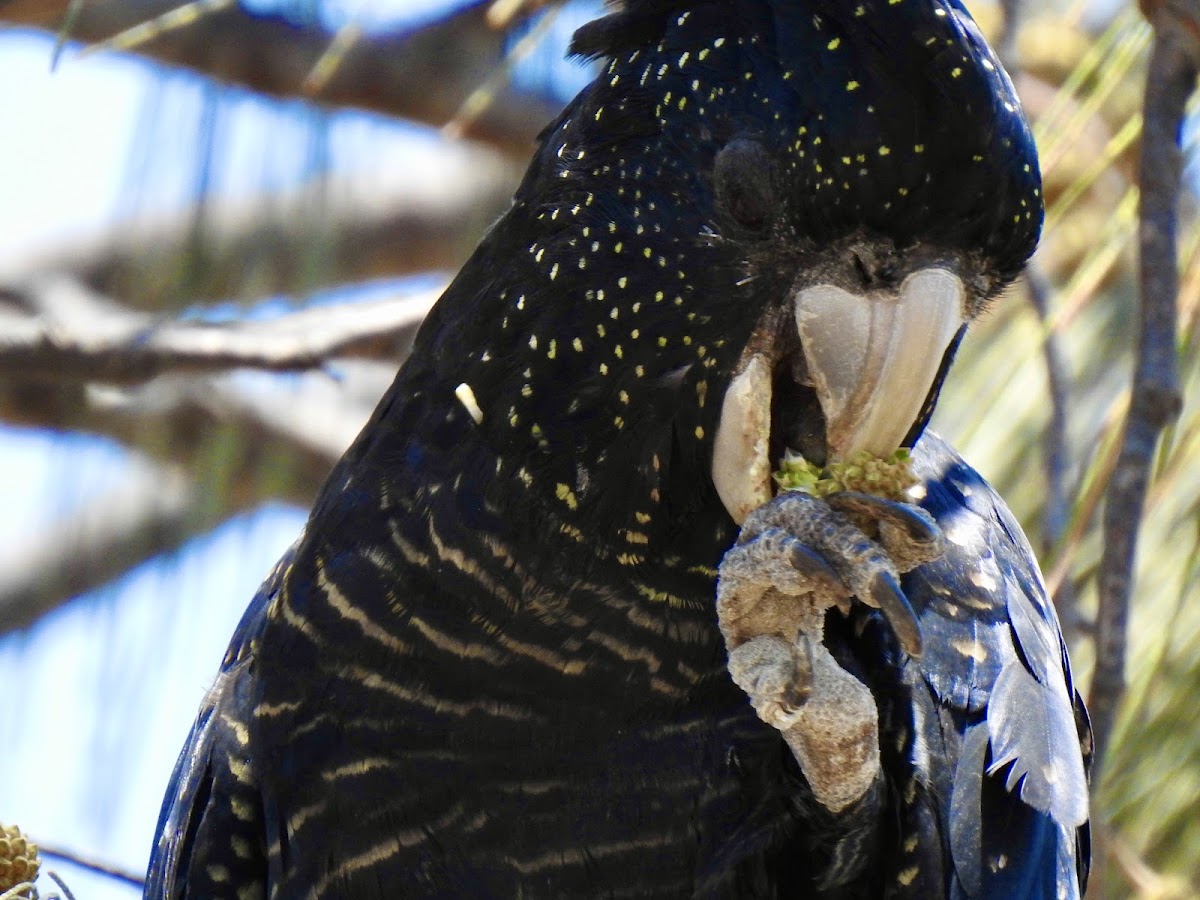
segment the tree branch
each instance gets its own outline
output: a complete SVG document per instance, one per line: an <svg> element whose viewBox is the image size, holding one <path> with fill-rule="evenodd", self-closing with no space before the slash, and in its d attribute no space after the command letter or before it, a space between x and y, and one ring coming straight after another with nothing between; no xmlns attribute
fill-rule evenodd
<svg viewBox="0 0 1200 900"><path fill-rule="evenodd" d="M345 48L335 69L319 81L319 93L311 98L330 106L357 107L440 126L450 120L465 100L504 59L505 34L488 23L487 3L478 3L414 30L366 37ZM316 7L295 3L286 16L256 16L233 3L212 10L182 27L158 30L137 45L136 52L168 64L192 69L222 81L279 97L296 97L335 36L312 20ZM527 158L535 135L558 112L556 102L505 86L499 89L486 109L465 128L463 136L493 145L514 158ZM106 40L182 5L178 0L95 0L81 5L70 26L70 38L94 43ZM5 0L0 5L0 21L55 31L64 19L71 0Z"/></svg>
<svg viewBox="0 0 1200 900"><path fill-rule="evenodd" d="M291 372L318 367L338 354L395 359L406 354L418 327L439 293L435 290L395 299L324 306L285 315L272 320L211 323L199 321L167 320L128 310L74 282L59 278L40 278L17 290L0 291L0 375L15 381L98 381L118 383L145 381L165 373L217 372L239 367Z"/></svg>
<svg viewBox="0 0 1200 900"><path fill-rule="evenodd" d="M1187 101L1195 86L1200 48L1200 3L1195 0L1169 0L1153 4L1154 45L1147 74L1144 133L1139 171L1140 196L1139 229L1142 324L1130 406L1121 449L1108 492L1103 524L1105 549L1099 575L1100 599L1096 630L1096 665L1090 700L1098 770L1105 753L1123 689L1128 609L1131 594L1138 532L1154 452L1161 430L1177 416L1181 406L1177 369L1175 329L1178 276L1176 256L1176 211L1181 175L1180 130Z"/></svg>
<svg viewBox="0 0 1200 900"><path fill-rule="evenodd" d="M202 210L190 207L163 214L143 214L124 221L111 222L92 235L73 235L0 255L0 284L10 284L49 272L71 275L140 309L168 309L183 295L190 302L250 295L299 294L330 285L419 272L456 270L473 248L479 235L506 207L519 175L518 166L476 147L449 143L420 157L421 179L414 179L409 169L372 170L331 176L289 192L235 199L204 198ZM323 264L310 264L317 250Z"/></svg>
<svg viewBox="0 0 1200 900"><path fill-rule="evenodd" d="M0 635L26 626L78 594L102 586L148 558L177 548L185 539L209 529L226 517L224 509L219 517L201 514L187 478L179 471L146 464L136 465L119 487L60 522L9 541L0 560Z"/></svg>
<svg viewBox="0 0 1200 900"><path fill-rule="evenodd" d="M37 385L0 392L0 413L35 425L37 416L50 417L51 424L105 434L164 462L140 466L124 485L53 527L32 533L22 544L10 544L0 562L0 633L29 624L79 594L102 586L135 566L213 528L236 513L275 498L308 507L318 486L362 427L395 373L393 362L338 361L338 379L318 373L284 379L264 375L249 379L233 374L196 378L162 378L132 389Z"/></svg>
<svg viewBox="0 0 1200 900"><path fill-rule="evenodd" d="M281 499L303 506L309 505L319 484L365 422L395 374L395 363L340 360L332 362L336 375L321 372L283 378L264 375L250 379L233 375L158 379L133 389L102 388L73 382L54 384L0 382L0 419L19 426L56 428L106 436L165 464L176 464L193 473L199 483L212 483L214 464L219 466L222 490L243 508L270 499Z"/></svg>

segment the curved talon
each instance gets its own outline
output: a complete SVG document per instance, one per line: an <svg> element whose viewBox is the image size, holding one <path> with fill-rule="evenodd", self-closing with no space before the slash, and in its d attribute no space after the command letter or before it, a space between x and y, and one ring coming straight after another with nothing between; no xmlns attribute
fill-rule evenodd
<svg viewBox="0 0 1200 900"><path fill-rule="evenodd" d="M877 527L879 540L900 572L906 572L939 557L944 551L944 538L943 533L930 514L920 507L856 492L845 491L828 495L825 499L828 505L851 520L861 529L869 533L873 526Z"/></svg>
<svg viewBox="0 0 1200 900"><path fill-rule="evenodd" d="M810 641L801 631L791 648L793 668L792 677L782 698L784 703L791 709L797 709L807 701L812 693L814 678L814 668L813 653Z"/></svg>
<svg viewBox="0 0 1200 900"><path fill-rule="evenodd" d="M832 596L836 596L846 592L842 579L825 558L795 538L788 541L789 561L793 568L807 579L811 580L820 589Z"/></svg>
<svg viewBox="0 0 1200 900"><path fill-rule="evenodd" d="M884 571L879 571L872 578L868 592L859 598L865 603L880 610L891 626L905 652L916 659L922 655L922 637L917 617L895 577Z"/></svg>
<svg viewBox="0 0 1200 900"><path fill-rule="evenodd" d="M871 521L888 522L903 532L912 541L919 544L938 544L941 539L941 531L931 516L919 507L853 491L842 491L827 495L824 499L829 506L845 514L864 518Z"/></svg>
<svg viewBox="0 0 1200 900"><path fill-rule="evenodd" d="M761 635L730 649L728 661L728 669L735 683L746 692L760 719L783 731L794 726L798 715L812 695L814 684L814 666L811 647L802 639L795 644L775 635Z"/></svg>

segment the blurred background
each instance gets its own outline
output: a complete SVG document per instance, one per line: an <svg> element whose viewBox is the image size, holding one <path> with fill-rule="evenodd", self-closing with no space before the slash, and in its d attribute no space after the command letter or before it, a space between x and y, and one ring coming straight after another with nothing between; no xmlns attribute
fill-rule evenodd
<svg viewBox="0 0 1200 900"><path fill-rule="evenodd" d="M571 31L600 12L599 2L364 0L0 0L0 686L0 824L18 824L36 840L140 874L145 868L164 784L231 632L258 583L297 534L322 477L361 426L398 366L425 311L512 194L540 129L590 77L588 66L563 59ZM1099 512L1125 417L1138 319L1134 250L1143 80L1151 33L1132 1L1029 2L1015 22L986 0L967 4L1006 58L1039 138L1048 207L1045 239L1030 271L965 342L934 423L1008 499L1038 550L1085 688L1092 672ZM1188 403L1155 458L1131 615L1128 683L1096 801L1097 897L1200 897L1200 528L1200 417L1197 386L1200 247L1193 192L1200 179L1189 163L1181 224L1180 362ZM138 897L136 887L48 859L80 900Z"/></svg>

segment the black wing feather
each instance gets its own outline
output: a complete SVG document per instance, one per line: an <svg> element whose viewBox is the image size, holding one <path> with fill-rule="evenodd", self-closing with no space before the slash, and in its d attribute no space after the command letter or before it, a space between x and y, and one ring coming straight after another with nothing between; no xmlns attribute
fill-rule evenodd
<svg viewBox="0 0 1200 900"><path fill-rule="evenodd" d="M923 503L948 535L946 556L907 575L904 586L919 616L927 650L919 664L922 680L932 694L941 732L926 724L924 741L940 743L914 755L919 775L944 799L942 829L953 865L952 893L965 897L1079 897L1087 865L1086 713L1081 716L1058 624L1032 551L1008 509L987 483L935 434L925 433L913 458L927 492ZM936 763L939 751L955 762L952 776Z"/></svg>

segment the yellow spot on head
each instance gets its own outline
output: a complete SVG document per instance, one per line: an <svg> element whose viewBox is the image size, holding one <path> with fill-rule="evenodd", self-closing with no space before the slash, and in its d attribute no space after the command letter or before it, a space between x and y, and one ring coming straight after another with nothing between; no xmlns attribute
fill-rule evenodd
<svg viewBox="0 0 1200 900"><path fill-rule="evenodd" d="M832 51L837 49L840 45L840 37L836 37L827 43L827 49Z"/></svg>
<svg viewBox="0 0 1200 900"><path fill-rule="evenodd" d="M860 83L856 80L852 80L847 83L846 88L847 92L852 92L860 87Z"/></svg>
<svg viewBox="0 0 1200 900"><path fill-rule="evenodd" d="M696 439L704 439L704 430L702 426L697 426L694 432Z"/></svg>

